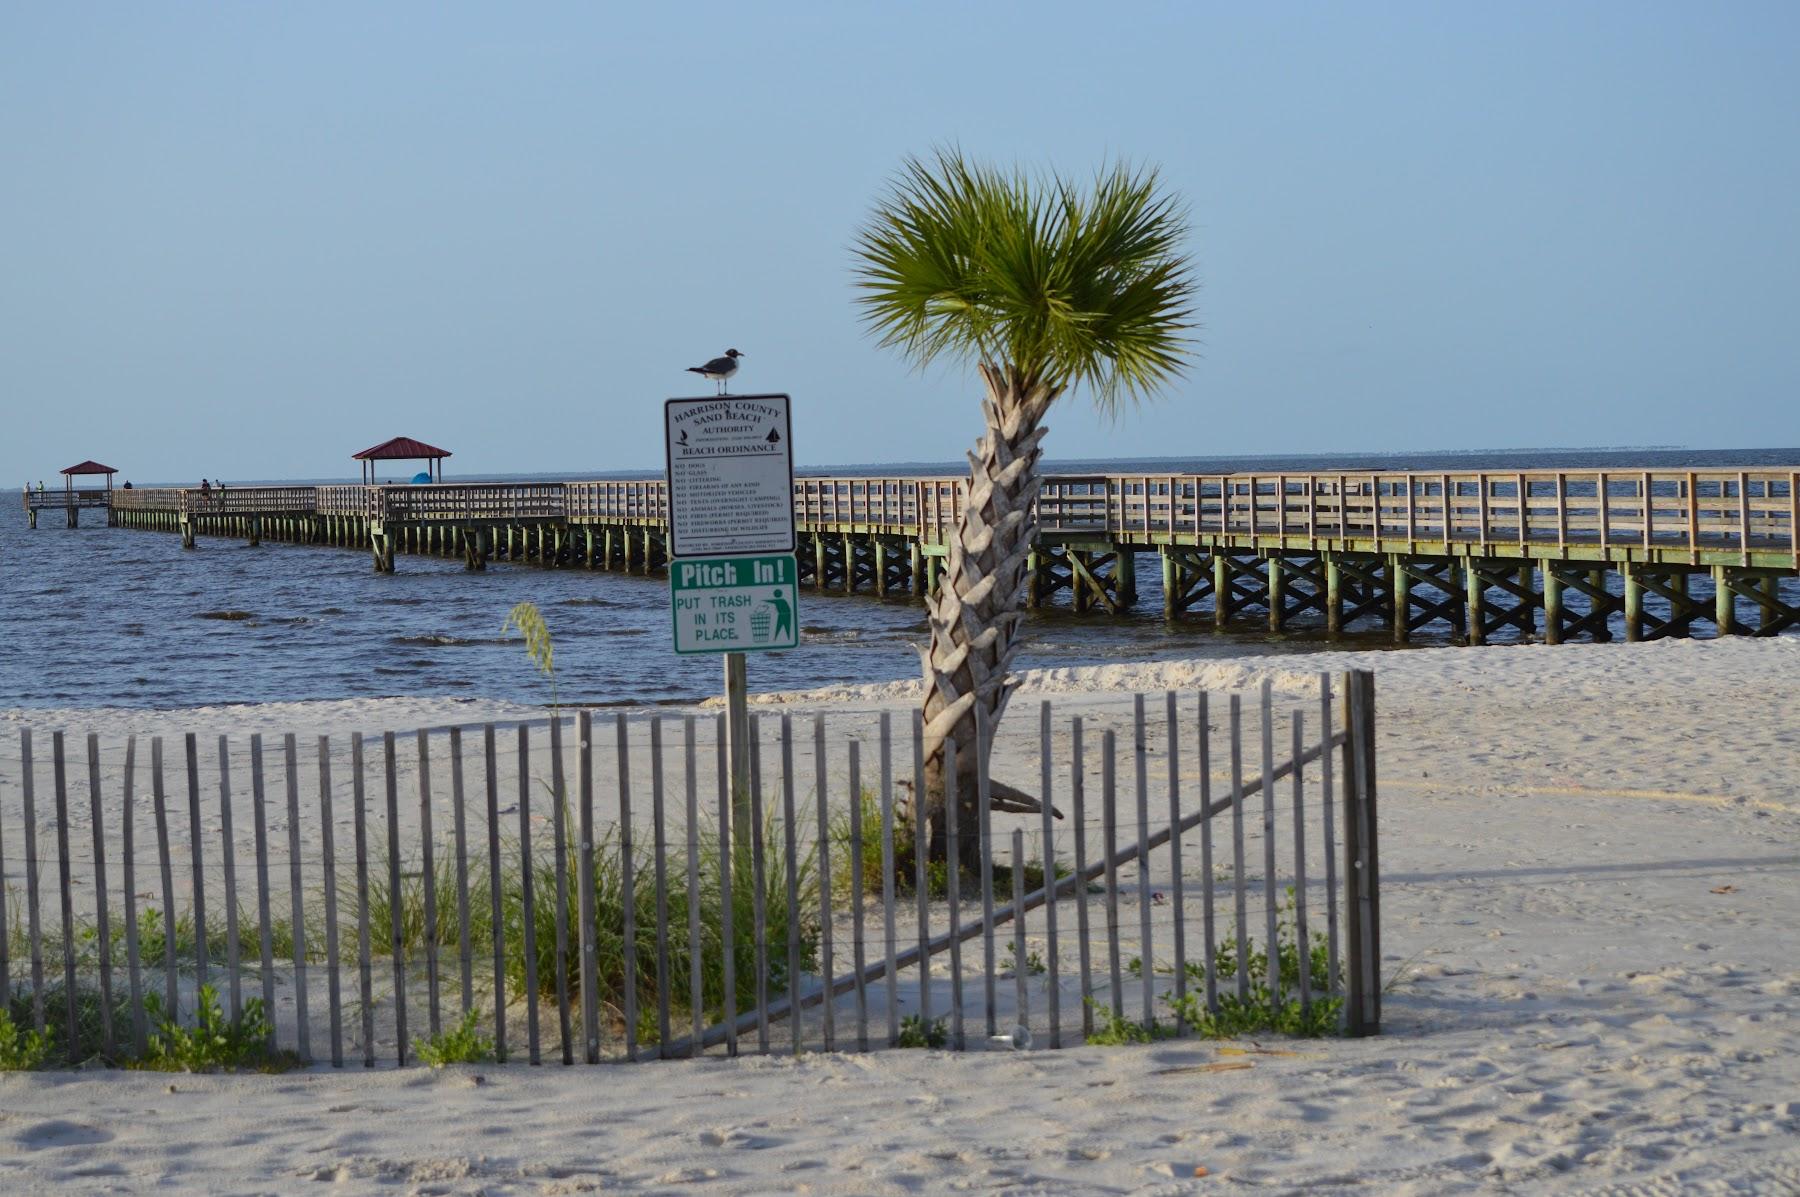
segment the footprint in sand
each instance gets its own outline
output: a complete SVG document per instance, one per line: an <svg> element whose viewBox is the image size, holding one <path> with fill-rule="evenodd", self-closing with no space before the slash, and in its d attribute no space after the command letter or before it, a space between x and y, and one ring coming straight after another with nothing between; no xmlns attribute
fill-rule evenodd
<svg viewBox="0 0 1800 1197"><path fill-rule="evenodd" d="M25 1150L35 1150L96 1145L112 1141L115 1137L112 1132L84 1124L60 1120L54 1120L36 1124L17 1133L13 1140Z"/></svg>

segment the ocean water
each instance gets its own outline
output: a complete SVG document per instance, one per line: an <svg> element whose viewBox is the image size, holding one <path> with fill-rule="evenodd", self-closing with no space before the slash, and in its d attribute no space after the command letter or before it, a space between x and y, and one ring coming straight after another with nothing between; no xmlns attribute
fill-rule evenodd
<svg viewBox="0 0 1800 1197"><path fill-rule="evenodd" d="M524 599L539 604L554 634L560 697L565 702L635 705L696 700L719 692L720 662L714 657L678 657L672 650L666 580L613 573L497 566L471 575L456 560L400 556L395 575L375 575L365 552L202 538L194 552L183 552L178 535L105 528L95 511L73 532L51 517L29 531L15 491L0 499L0 706L163 706L413 695L491 697L542 703L550 694L516 638L501 634L506 613ZM1387 645L1386 630L1376 628L1332 642L1313 629L1275 635L1250 629L1215 632L1206 617L1170 624L1162 619L1158 571L1145 559L1139 571L1140 602L1134 614L1116 618L1045 609L1028 618L1020 668L1056 667L1171 658L1316 652ZM755 691L914 678L927 632L923 607L915 601L800 592L801 649L752 657L749 682ZM1052 462L1056 473L1597 468L1789 465L1800 461L1800 449L1717 451L1640 449ZM844 466L806 473L956 474L948 462ZM1420 635L1415 644L1443 643L1443 637ZM567 471L557 477L608 477Z"/></svg>

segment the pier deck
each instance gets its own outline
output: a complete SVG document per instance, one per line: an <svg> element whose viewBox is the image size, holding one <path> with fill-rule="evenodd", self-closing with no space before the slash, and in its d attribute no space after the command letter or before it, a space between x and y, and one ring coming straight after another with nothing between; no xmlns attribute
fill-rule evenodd
<svg viewBox="0 0 1800 1197"><path fill-rule="evenodd" d="M1695 633L1769 635L1800 625L1800 469L1050 476L1044 481L1027 597L1033 607L1067 599L1076 612L1122 612L1136 605L1138 557L1154 554L1161 570L1165 615L1208 612L1220 626L1254 618L1276 631L1314 621L1333 633L1381 619L1399 641L1434 623L1475 644L1506 627L1553 642L1576 637L1608 638L1616 615L1630 639ZM397 552L460 556L471 570L494 560L648 573L664 566L667 492L661 479L511 483L113 491L107 514L114 525L180 532L187 548L201 535L365 548L379 570L393 571ZM961 479L942 477L797 479L794 494L803 583L841 592L921 596L934 588L965 490Z"/></svg>

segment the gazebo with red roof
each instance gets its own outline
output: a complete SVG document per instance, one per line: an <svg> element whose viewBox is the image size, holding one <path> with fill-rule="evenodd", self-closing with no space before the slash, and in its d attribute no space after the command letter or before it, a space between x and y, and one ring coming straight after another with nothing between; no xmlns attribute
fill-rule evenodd
<svg viewBox="0 0 1800 1197"><path fill-rule="evenodd" d="M409 437L396 437L356 454L352 458L363 462L363 483L372 485L375 481L374 462L391 460L426 461L434 481L442 482L442 459L452 455L449 451L438 448Z"/></svg>
<svg viewBox="0 0 1800 1197"><path fill-rule="evenodd" d="M104 475L106 479L106 490L110 492L112 488L112 478L117 472L114 468L89 459L60 471L65 478L65 491L73 491L73 477L80 475Z"/></svg>

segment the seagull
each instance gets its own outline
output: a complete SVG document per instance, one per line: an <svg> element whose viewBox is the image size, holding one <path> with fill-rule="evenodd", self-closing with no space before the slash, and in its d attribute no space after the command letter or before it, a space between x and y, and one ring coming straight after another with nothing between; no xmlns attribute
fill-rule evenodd
<svg viewBox="0 0 1800 1197"><path fill-rule="evenodd" d="M687 368L687 372L699 374L718 383L718 394L726 394L726 383L737 371L739 358L744 356L734 348L727 350L723 356L717 357L700 366Z"/></svg>

